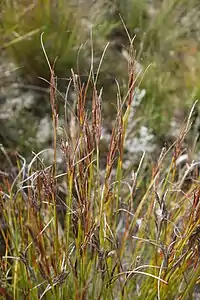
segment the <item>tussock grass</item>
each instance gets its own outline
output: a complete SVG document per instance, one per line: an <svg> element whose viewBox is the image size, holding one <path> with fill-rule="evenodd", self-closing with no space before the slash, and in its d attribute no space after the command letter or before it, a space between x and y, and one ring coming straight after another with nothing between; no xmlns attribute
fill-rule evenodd
<svg viewBox="0 0 200 300"><path fill-rule="evenodd" d="M5 247L1 251L1 295L15 299L106 299L191 299L194 287L199 278L199 194L200 196L198 171L192 163L180 179L177 161L183 153L183 141L190 128L193 108L175 143L168 149L163 149L151 171L151 178L148 178L147 188L136 198L137 191L143 183L145 154L143 154L138 167L124 178L123 161L127 126L136 86L135 60L132 42L130 43L128 73L127 94L122 100L117 94L117 114L108 148L105 170L100 168L102 127L103 123L102 106L103 92L97 88L98 77L101 65L95 73L92 62L87 83L83 83L80 76L72 71L70 82L75 91L77 104L75 111L71 110L66 98L66 123L63 129L63 139L58 139L58 121L56 97L56 84L54 68L48 61L48 51L43 47L50 72L50 100L54 138L54 164L46 167L40 157L42 152L34 155L30 163L17 154L17 169L13 180L5 173L1 173L1 214L3 226L1 232ZM58 148L62 149L64 172L60 173L56 160ZM86 109L86 100L89 87L92 87L92 110ZM190 180L183 190L184 178L190 176Z"/></svg>
<svg viewBox="0 0 200 300"><path fill-rule="evenodd" d="M88 65L88 59L87 52L91 45L86 45L88 40L90 41L90 28L94 27L96 29L93 32L98 35L100 40L105 38L114 25L107 22L104 16L105 12L103 8L103 1L99 1L93 5L88 5L87 2L77 3L73 0L67 1L30 1L28 5L26 1L17 0L11 1L3 1L1 5L1 23L0 25L2 36L0 47L4 50L6 56L10 58L20 66L20 73L25 81L41 86L44 85L44 79L48 80L50 75L48 67L44 61L43 57L43 53L39 42L41 33L44 32L44 40L48 53L49 59L52 65L55 64L54 68L59 78L60 87L65 88L67 84L66 82L67 78L70 74L69 70L77 65L77 52L79 57L78 68L82 75Z"/></svg>
<svg viewBox="0 0 200 300"><path fill-rule="evenodd" d="M142 102L142 114L145 114L144 122L153 129L161 140L166 136L166 132L169 127L169 121L173 118L175 114L181 116L183 121L189 108L195 100L199 98L199 85L196 81L199 77L199 33L199 17L200 5L199 1L193 0L189 1L181 0L173 0L155 1L141 0L143 1L133 0L122 1L118 0L116 5L128 28L132 35L136 34L135 45L137 52L136 58L145 68L151 63L149 70L142 83L142 88L145 88L146 92L145 101ZM122 43L126 44L126 36L121 37ZM123 34L123 28L120 33Z"/></svg>
<svg viewBox="0 0 200 300"><path fill-rule="evenodd" d="M43 59L43 55L39 41L41 32L45 32L45 42L49 55L49 59L53 62L58 58L56 65L56 69L62 78L64 74L64 66L62 65L68 66L69 69L76 64L76 55L77 49L75 50L79 38L78 29L81 26L80 21L79 12L75 12L70 5L70 1L67 5L64 1L51 1L44 1L30 2L27 7L27 1L13 1L13 3L7 1L3 1L2 6L2 20L3 42L1 46L5 49L7 54L11 57L13 57L15 62L20 65L21 69L20 70L26 80L42 85L44 84L44 81L38 79L39 76L47 80L49 77L49 70Z"/></svg>

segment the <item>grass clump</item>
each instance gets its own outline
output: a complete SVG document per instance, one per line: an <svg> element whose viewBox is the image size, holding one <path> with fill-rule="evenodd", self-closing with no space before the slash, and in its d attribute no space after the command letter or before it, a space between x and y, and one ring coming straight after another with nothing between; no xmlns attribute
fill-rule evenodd
<svg viewBox="0 0 200 300"><path fill-rule="evenodd" d="M195 80L199 81L199 46L199 2L195 0L188 1L182 0L176 0L154 1L150 2L146 0L140 1L134 0L116 1L116 12L121 14L130 32L136 35L135 44L137 51L136 59L145 68L151 63L148 73L149 76L145 76L141 85L146 91L145 101L142 102L142 107L145 112L144 120L156 133L158 140L163 138L170 125L171 120L175 114L182 115L182 122L186 116L186 112L193 102L199 96L199 85ZM124 30L120 23L116 33L121 44L126 44L126 36L123 34Z"/></svg>
<svg viewBox="0 0 200 300"><path fill-rule="evenodd" d="M71 110L66 97L66 123L62 130L62 139L58 140L58 121L56 97L56 84L53 66L48 62L51 75L50 80L50 100L54 137L54 163L47 167L40 157L42 152L35 154L29 164L24 158L17 154L17 165L13 179L6 173L1 173L2 238L5 247L1 251L1 295L18 299L24 298L40 299L191 299L194 287L199 278L199 208L198 163L191 163L179 178L178 162L182 156L184 138L190 128L192 112L175 143L168 149L163 149L151 171L151 178L147 179L146 189L138 195L137 192L143 184L145 155L143 154L139 165L131 172L125 175L123 166L126 132L133 102L136 84L134 51L131 43L129 52L128 87L126 95L122 100L118 94L116 118L109 143L105 168L100 168L102 129L102 105L103 91L97 89L99 70L95 73L92 63L88 79L84 84L81 77L72 71L71 80L76 96L76 111ZM58 148L62 149L64 170L61 174L56 161ZM86 108L87 92L92 86L92 108L89 112ZM186 178L191 180L183 189Z"/></svg>
<svg viewBox="0 0 200 300"><path fill-rule="evenodd" d="M27 5L26 1L13 1L13 3L3 1L1 10L3 39L2 38L3 43L1 46L5 49L8 56L13 58L16 63L20 66L20 71L24 78L30 82L40 85L40 86L44 84L44 80L38 79L39 76L45 80L49 80L49 71L48 66L44 63L43 54L39 41L41 33L44 32L44 40L49 54L49 58L53 65L55 61L55 68L61 78L66 76L66 69L71 69L76 63L78 47L81 44L80 39L81 38L79 30L81 26L80 19L80 11L76 11L72 6L72 3L63 1L32 1ZM84 61L83 56L81 61Z"/></svg>
<svg viewBox="0 0 200 300"><path fill-rule="evenodd" d="M77 63L77 53L79 52L79 71L83 74L88 64L87 47L85 46L85 50L79 51L83 47L82 43L87 44L86 42L90 37L89 33L91 27L96 27L95 34L101 33L100 39L106 36L114 25L105 23L104 17L103 2L99 1L94 7L85 3L78 4L76 1L30 1L27 7L26 1L17 0L13 1L2 1L1 8L1 23L2 39L1 46L7 56L14 60L20 68L20 73L29 83L33 83L40 86L44 84L44 80L49 80L49 70L43 59L43 53L39 42L41 33L44 32L44 42L52 65L55 64L55 70L59 77L58 81L64 91L67 84L67 76L71 76L68 70L75 67ZM95 12L96 10L100 12L97 15ZM101 21L101 27L99 24Z"/></svg>

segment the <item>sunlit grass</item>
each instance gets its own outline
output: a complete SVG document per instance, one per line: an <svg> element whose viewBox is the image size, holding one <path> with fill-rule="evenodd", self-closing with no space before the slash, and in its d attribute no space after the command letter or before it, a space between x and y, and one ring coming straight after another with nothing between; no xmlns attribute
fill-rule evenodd
<svg viewBox="0 0 200 300"><path fill-rule="evenodd" d="M199 195L198 172L190 173L187 168L181 179L177 176L179 172L177 163L182 154L184 138L190 129L193 108L175 143L168 149L164 148L151 169L151 177L147 178L146 188L142 188L139 196L137 192L143 184L145 157L144 153L138 166L124 178L123 162L124 158L124 145L130 112L134 100L135 86L135 60L132 43L129 49L127 95L122 99L118 96L116 117L106 155L106 164L103 173L100 167L102 129L103 123L101 103L104 95L97 87L97 75L94 71L92 61L87 83L83 85L80 76L72 71L71 82L76 93L77 110L73 112L67 105L66 116L68 122L63 128L62 140L58 139L58 117L57 112L55 71L50 62L41 35L41 45L46 58L50 74L50 104L52 112L54 161L53 165L46 166L40 157L41 153L35 154L30 162L16 153L16 168L13 179L2 173L1 179L2 233L2 239L5 245L1 257L1 295L18 299L25 297L34 299L181 299L191 298L193 290L199 276ZM56 162L58 147L62 150L63 156L64 172L60 172ZM92 85L92 109L86 109L87 92ZM190 182L183 188L184 178L190 174ZM190 165L190 171L198 171L194 166ZM7 159L6 151L2 151Z"/></svg>

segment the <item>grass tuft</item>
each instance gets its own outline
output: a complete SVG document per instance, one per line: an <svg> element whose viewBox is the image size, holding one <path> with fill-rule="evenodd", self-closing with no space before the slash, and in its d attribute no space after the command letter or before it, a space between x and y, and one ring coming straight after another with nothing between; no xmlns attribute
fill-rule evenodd
<svg viewBox="0 0 200 300"><path fill-rule="evenodd" d="M131 42L129 49L128 79L126 96L122 99L118 96L116 117L106 155L106 164L103 170L100 165L101 155L101 143L103 128L102 108L103 90L98 88L98 75L101 65L101 61L96 74L92 63L87 81L83 82L81 76L72 70L70 82L76 95L76 107L74 111L66 108L65 123L62 129L63 134L61 140L58 135L58 122L55 72L54 65L50 62L48 50L41 44L47 60L50 74L50 104L52 112L54 161L52 165L46 166L40 156L42 152L35 154L29 163L20 155L16 153L16 167L12 178L1 172L1 189L0 196L2 225L1 230L2 241L0 278L1 284L0 295L12 299L99 299L191 299L194 288L199 279L199 216L200 212L199 199L200 193L198 167L189 161L184 174L180 178L179 161L183 154L184 140L191 126L191 118L193 107L187 122L182 128L176 141L169 149L163 148L155 164L150 168L151 176L146 179L146 184L144 189L144 166L146 158L144 153L137 168L127 175L123 167L124 157L124 148L128 123L136 92L135 53ZM61 173L57 164L57 149L61 149L63 157L63 169ZM92 89L91 110L86 105L89 88ZM138 195L137 190L143 191Z"/></svg>

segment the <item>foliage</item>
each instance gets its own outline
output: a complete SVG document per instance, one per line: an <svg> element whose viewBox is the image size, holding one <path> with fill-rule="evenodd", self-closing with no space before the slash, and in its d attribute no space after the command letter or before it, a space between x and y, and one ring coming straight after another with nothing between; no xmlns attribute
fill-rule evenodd
<svg viewBox="0 0 200 300"><path fill-rule="evenodd" d="M145 168L145 155L143 155L137 168L125 175L123 166L124 156L124 148L129 117L134 100L135 84L133 79L135 75L133 50L130 46L129 77L127 96L118 102L117 114L107 152L106 165L102 172L100 167L102 128L101 91L97 89L98 74L95 75L93 65L86 86L81 82L81 76L72 73L71 79L76 93L77 108L76 112L70 111L66 115L69 121L63 128L63 136L60 142L58 138L58 119L54 76L50 81L50 100L54 138L54 165L45 166L38 152L28 165L24 157L18 155L14 181L5 173L1 173L2 182L1 191L2 221L2 238L4 242L4 250L1 246L1 295L18 299L26 298L37 299L185 299L191 299L194 287L199 278L199 203L198 164L192 163L182 174L178 167L178 161L181 157L184 139L191 125L191 112L176 141L168 150L164 149L152 167L151 176L146 179L146 185L144 190ZM60 173L56 161L58 146L62 149L65 168L64 172ZM86 108L86 97L89 84L93 86L92 109L90 114ZM143 192L138 195L137 191L143 185ZM184 184L189 176L191 183ZM49 73L54 74L53 66Z"/></svg>
<svg viewBox="0 0 200 300"><path fill-rule="evenodd" d="M69 7L64 7L64 1L59 3L58 10L54 9L50 1L37 1L37 4L32 3L27 7L26 3L22 1L17 2L11 7L5 7L3 11L3 23L5 34L4 39L9 41L3 45L21 67L22 65L22 72L27 79L36 79L40 76L45 79L49 78L49 71L47 66L44 62L43 53L40 44L40 37L42 32L44 32L44 41L49 54L49 57L52 63L58 58L55 67L62 77L64 71L63 64L65 63L69 68L75 64L76 60L75 48L78 36L77 37L78 18L73 14Z"/></svg>
<svg viewBox="0 0 200 300"><path fill-rule="evenodd" d="M55 69L60 78L66 78L70 73L70 69L76 65L77 61L77 53L82 43L86 41L87 31L81 22L83 11L73 6L73 1L46 1L29 2L28 8L26 1L19 1L11 3L3 0L2 9L2 19L3 43L2 47L6 49L6 53L10 56L22 67L21 71L24 77L30 82L34 82L40 85L44 84L39 77L45 80L49 79L49 72L48 67L45 63L44 57L40 42L42 32L46 50L47 49L49 58L52 64L55 63ZM80 51L79 56L79 68L84 68L84 57ZM67 84L65 79L64 86L66 87Z"/></svg>
<svg viewBox="0 0 200 300"><path fill-rule="evenodd" d="M199 59L198 46L200 38L199 33L199 1L194 0L190 1L184 0L179 0L151 1L151 5L147 0L140 1L134 0L129 0L125 1L116 1L116 11L120 13L129 31L131 36L137 35L134 41L134 46L136 50L136 58L142 65L147 70L141 84L143 88L147 91L145 99L142 103L141 111L145 110L144 117L146 123L154 129L159 138L167 131L171 119L177 111L182 110L184 120L185 114L185 109L192 104L194 100L199 94L199 90L197 81L199 81ZM120 43L126 45L127 39L123 26L121 24L117 30L117 35L121 36Z"/></svg>

